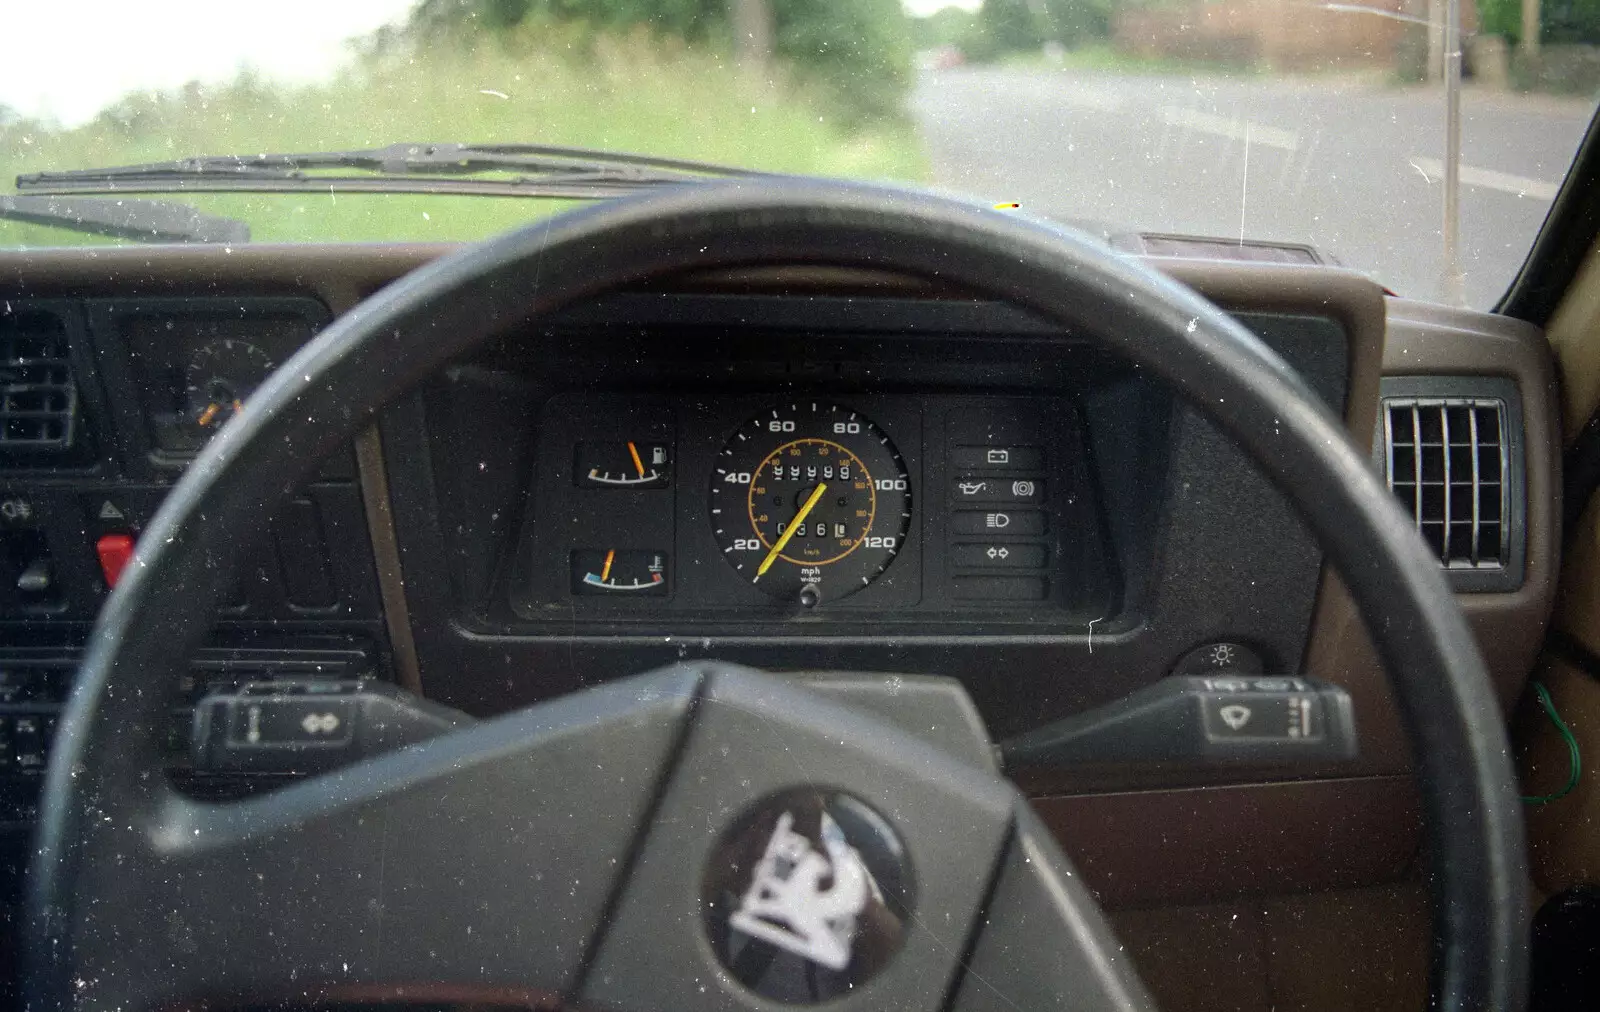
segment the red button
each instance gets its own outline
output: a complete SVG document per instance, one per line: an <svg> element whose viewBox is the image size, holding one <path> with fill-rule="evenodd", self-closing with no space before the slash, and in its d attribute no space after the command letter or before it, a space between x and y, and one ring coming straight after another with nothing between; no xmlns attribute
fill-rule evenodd
<svg viewBox="0 0 1600 1012"><path fill-rule="evenodd" d="M105 580L108 587L114 588L132 557L134 549L134 538L125 534L108 534L99 538L95 546Z"/></svg>

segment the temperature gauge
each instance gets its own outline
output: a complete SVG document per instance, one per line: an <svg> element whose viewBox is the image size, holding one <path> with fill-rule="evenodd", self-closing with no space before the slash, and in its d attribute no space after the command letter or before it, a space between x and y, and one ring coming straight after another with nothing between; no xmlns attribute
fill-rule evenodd
<svg viewBox="0 0 1600 1012"><path fill-rule="evenodd" d="M585 596L601 595L667 596L667 557L666 552L647 550L581 549L571 552L571 586L573 594Z"/></svg>
<svg viewBox="0 0 1600 1012"><path fill-rule="evenodd" d="M670 482L669 447L662 443L626 441L622 442L586 442L578 444L574 473L577 486L620 489L666 488Z"/></svg>

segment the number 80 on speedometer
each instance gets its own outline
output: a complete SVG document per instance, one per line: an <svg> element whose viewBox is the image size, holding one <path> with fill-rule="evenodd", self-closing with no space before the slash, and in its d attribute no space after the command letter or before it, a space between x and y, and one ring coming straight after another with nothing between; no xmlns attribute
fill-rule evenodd
<svg viewBox="0 0 1600 1012"><path fill-rule="evenodd" d="M773 408L740 426L717 457L711 484L711 517L718 544L735 571L765 593L809 607L845 596L871 584L888 569L903 544L912 516L910 483L904 461L885 433L859 413L830 403L802 402Z"/></svg>

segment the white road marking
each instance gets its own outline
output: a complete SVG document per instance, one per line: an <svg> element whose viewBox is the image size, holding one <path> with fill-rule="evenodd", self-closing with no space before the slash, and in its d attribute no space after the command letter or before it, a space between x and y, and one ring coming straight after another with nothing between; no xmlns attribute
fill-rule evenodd
<svg viewBox="0 0 1600 1012"><path fill-rule="evenodd" d="M1521 197L1527 197L1547 201L1553 201L1559 189L1559 183L1545 181L1463 164L1460 168L1460 180L1465 185L1496 190ZM1426 177L1430 183L1442 181L1444 173L1443 162L1437 159L1413 155L1409 160L1410 165Z"/></svg>
<svg viewBox="0 0 1600 1012"><path fill-rule="evenodd" d="M1165 106L1160 109L1163 120L1169 124L1229 139L1238 140L1291 152L1298 151L1300 140L1297 132L1234 117L1224 117L1189 107Z"/></svg>

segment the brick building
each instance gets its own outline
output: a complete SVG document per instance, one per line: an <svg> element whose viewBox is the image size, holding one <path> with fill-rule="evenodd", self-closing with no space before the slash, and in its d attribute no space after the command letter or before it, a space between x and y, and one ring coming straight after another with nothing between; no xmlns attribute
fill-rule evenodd
<svg viewBox="0 0 1600 1012"><path fill-rule="evenodd" d="M1114 16L1112 40L1119 50L1143 57L1211 60L1258 65L1277 70L1305 70L1341 66L1396 66L1404 40L1422 30L1388 18L1345 10L1330 10L1322 0L1190 0L1169 5L1125 7ZM1427 16L1428 0L1339 0L1336 7L1361 6ZM1461 0L1464 33L1472 31L1478 23L1474 0Z"/></svg>

